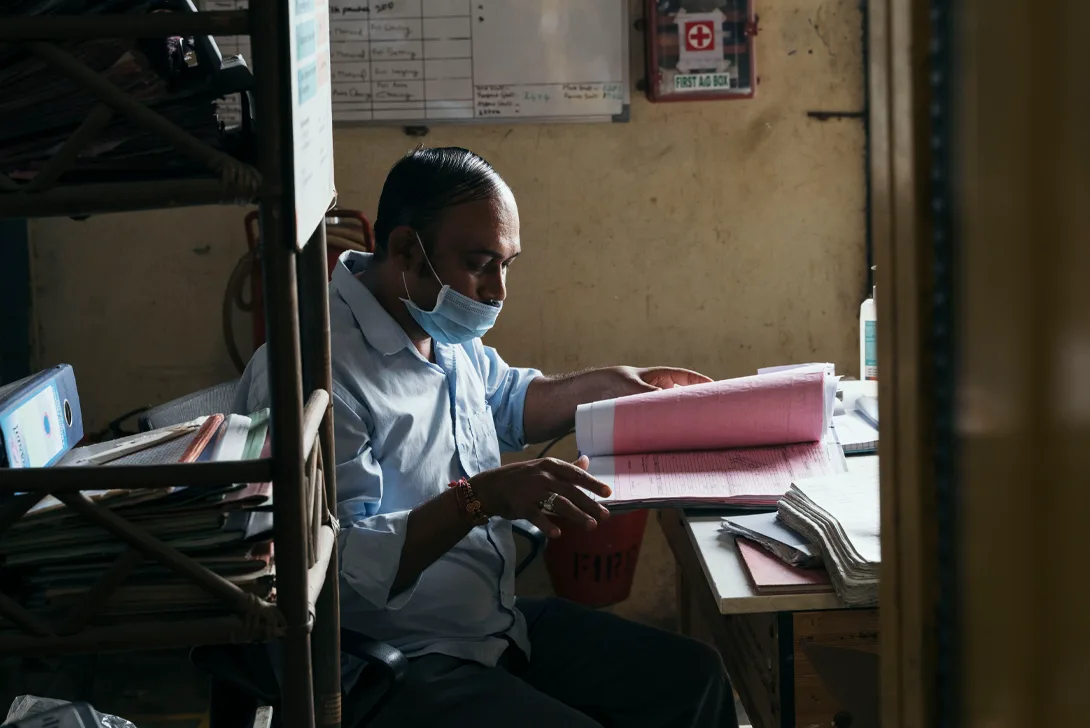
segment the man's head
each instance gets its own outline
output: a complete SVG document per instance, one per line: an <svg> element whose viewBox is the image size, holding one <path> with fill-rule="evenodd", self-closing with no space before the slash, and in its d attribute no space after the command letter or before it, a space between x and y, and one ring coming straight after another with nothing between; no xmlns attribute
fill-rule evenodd
<svg viewBox="0 0 1090 728"><path fill-rule="evenodd" d="M506 183L484 159L462 148L419 148L401 159L391 170L383 186L375 225L376 261L400 282L404 274L404 294L424 311L432 309L443 284L468 297L481 302L502 301L506 296L506 268L520 252L518 213L514 198Z"/></svg>

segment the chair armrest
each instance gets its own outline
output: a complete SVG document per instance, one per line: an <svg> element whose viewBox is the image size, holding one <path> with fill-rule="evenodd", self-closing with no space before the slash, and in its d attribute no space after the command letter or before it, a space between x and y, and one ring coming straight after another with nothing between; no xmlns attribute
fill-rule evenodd
<svg viewBox="0 0 1090 728"><path fill-rule="evenodd" d="M357 684L351 688L345 698L342 725L346 728L353 728L366 726L403 684L408 674L408 660L402 652L391 646L354 631L341 628L341 652L364 660L368 665ZM367 678L366 673L373 670L378 677Z"/></svg>
<svg viewBox="0 0 1090 728"><path fill-rule="evenodd" d="M522 536L529 542L530 550L528 554L517 564L515 572L517 576L523 572L537 557L547 540L546 535L539 529L527 520L520 520L512 522L512 528L515 533Z"/></svg>
<svg viewBox="0 0 1090 728"><path fill-rule="evenodd" d="M392 684L399 684L405 679L408 669L408 660L403 653L388 644L380 642L355 631L342 628L341 633L341 646L342 652L364 660L369 665L377 670Z"/></svg>

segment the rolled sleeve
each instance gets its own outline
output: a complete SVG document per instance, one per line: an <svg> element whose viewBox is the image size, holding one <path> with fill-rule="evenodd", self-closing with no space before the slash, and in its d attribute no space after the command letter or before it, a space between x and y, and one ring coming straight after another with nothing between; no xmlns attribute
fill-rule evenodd
<svg viewBox="0 0 1090 728"><path fill-rule="evenodd" d="M501 449L508 452L521 450L526 447L524 424L525 400L528 386L535 379L541 376L541 372L535 369L509 367L493 348L481 345L485 370L486 401L491 409Z"/></svg>
<svg viewBox="0 0 1090 728"><path fill-rule="evenodd" d="M339 537L340 572L342 581L364 603L360 606L368 610L399 609L409 601L417 585L416 581L391 598L391 589L398 570L407 530L409 511L378 514L381 505L383 484L382 469L372 456L366 409L344 393L335 383L333 395L336 471L338 490L338 514L342 527Z"/></svg>

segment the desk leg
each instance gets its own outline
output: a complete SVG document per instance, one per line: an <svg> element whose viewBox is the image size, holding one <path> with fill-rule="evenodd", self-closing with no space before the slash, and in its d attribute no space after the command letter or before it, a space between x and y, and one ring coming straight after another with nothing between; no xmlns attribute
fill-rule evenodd
<svg viewBox="0 0 1090 728"><path fill-rule="evenodd" d="M676 605L678 625L678 632L683 635L692 636L692 625L691 598L688 584L682 571L679 566L675 566L675 577Z"/></svg>

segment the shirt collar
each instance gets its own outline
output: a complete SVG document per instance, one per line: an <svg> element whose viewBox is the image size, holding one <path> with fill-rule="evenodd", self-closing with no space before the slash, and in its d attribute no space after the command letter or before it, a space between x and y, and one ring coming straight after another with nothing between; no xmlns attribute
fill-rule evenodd
<svg viewBox="0 0 1090 728"><path fill-rule="evenodd" d="M382 306L367 288L355 276L368 268L373 260L373 254L354 251L346 251L340 256L332 275L331 288L337 292L349 307L359 327L370 345L384 355L392 355L411 345L411 341L403 329Z"/></svg>

